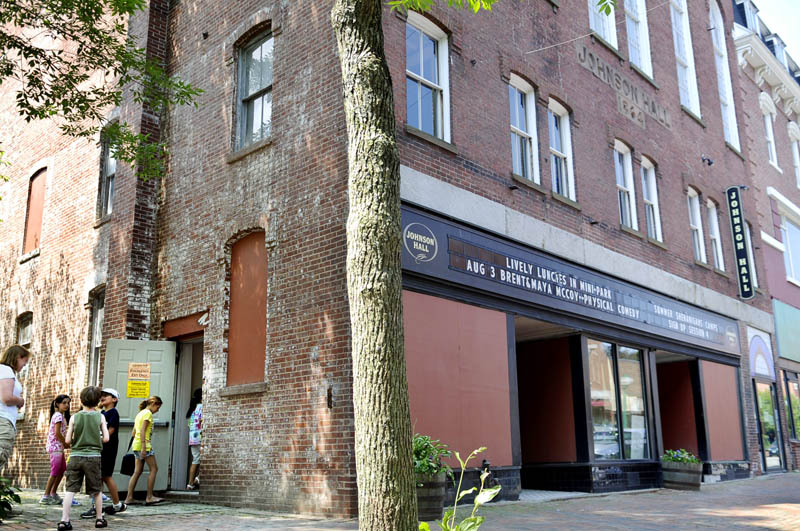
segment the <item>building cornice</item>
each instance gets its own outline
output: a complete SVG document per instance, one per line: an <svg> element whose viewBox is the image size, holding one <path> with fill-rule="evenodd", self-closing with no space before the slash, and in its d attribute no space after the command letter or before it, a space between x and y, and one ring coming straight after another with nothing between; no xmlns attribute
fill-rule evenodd
<svg viewBox="0 0 800 531"><path fill-rule="evenodd" d="M755 76L754 80L758 86L769 94L775 103L787 116L791 117L792 111L800 116L800 87L783 64L773 55L757 34L746 30L744 31L735 31L734 35L738 34L734 41L736 47L739 65L742 69L748 65L753 68Z"/></svg>

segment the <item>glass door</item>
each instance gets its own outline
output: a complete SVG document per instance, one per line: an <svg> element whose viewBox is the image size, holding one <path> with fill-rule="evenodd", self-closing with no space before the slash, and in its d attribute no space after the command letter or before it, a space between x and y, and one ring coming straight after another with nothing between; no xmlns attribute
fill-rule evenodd
<svg viewBox="0 0 800 531"><path fill-rule="evenodd" d="M776 407L777 403L774 384L754 381L754 385L756 400L756 413L762 463L766 471L775 471L783 469L782 454L782 444L778 414Z"/></svg>

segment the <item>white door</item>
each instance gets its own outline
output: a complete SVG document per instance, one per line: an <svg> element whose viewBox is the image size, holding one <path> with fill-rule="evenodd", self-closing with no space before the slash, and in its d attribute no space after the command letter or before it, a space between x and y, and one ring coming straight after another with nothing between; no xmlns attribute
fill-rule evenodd
<svg viewBox="0 0 800 531"><path fill-rule="evenodd" d="M119 448L115 470L114 479L119 489L125 491L130 477L118 474L122 456L126 453L130 439L135 417L139 411L139 404L148 397L143 394L159 396L163 402L161 409L155 415L151 442L159 466L159 470L154 489L160 491L167 490L173 426L171 422L174 410L175 358L176 343L168 341L147 341L110 339L107 343L104 368L103 387L112 387L120 391L120 399L117 406L120 417ZM137 484L136 490L145 491L149 473L146 465L144 471ZM134 371L129 379L129 371Z"/></svg>

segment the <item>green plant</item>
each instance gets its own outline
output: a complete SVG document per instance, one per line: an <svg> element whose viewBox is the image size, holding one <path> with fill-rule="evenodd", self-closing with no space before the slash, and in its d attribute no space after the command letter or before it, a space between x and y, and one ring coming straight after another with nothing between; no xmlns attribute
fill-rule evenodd
<svg viewBox="0 0 800 531"><path fill-rule="evenodd" d="M667 462L696 463L699 463L700 461L698 457L684 449L679 449L677 450L666 450L664 455L662 457L662 461Z"/></svg>
<svg viewBox="0 0 800 531"><path fill-rule="evenodd" d="M11 480L6 478L0 478L0 520L5 519L11 512L12 506L12 502L20 504L21 500L17 492L19 489L11 485Z"/></svg>
<svg viewBox="0 0 800 531"><path fill-rule="evenodd" d="M442 470L446 471L448 477L453 477L452 468L441 459L452 455L446 444L425 435L415 434L413 440L413 458L414 472L421 475L432 476L437 474Z"/></svg>
<svg viewBox="0 0 800 531"><path fill-rule="evenodd" d="M485 480L490 474L485 468L480 477L480 489L473 487L462 492L461 488L466 467L470 460L480 453L486 450L485 446L471 452L466 460L462 460L458 452L454 453L459 462L461 469L459 480L456 490L456 495L453 507L447 510L439 525L442 531L475 531L485 522L485 517L476 515L478 508L492 500L502 488L498 485L490 488L485 488ZM478 490L473 503L472 513L456 524L457 504L462 498ZM419 531L431 531L428 523L422 521L419 525Z"/></svg>

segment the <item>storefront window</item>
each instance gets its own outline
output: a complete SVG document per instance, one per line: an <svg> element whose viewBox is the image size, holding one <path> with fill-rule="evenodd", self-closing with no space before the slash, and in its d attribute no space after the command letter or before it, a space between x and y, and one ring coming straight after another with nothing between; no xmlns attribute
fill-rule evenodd
<svg viewBox="0 0 800 531"><path fill-rule="evenodd" d="M800 431L800 386L797 373L786 373L786 390L787 416L789 420L790 427L790 431L792 438L797 439Z"/></svg>
<svg viewBox="0 0 800 531"><path fill-rule="evenodd" d="M780 445L779 428L775 405L773 384L769 383L755 382L756 395L757 401L759 426L763 464L767 470L778 469L782 468L781 450Z"/></svg>
<svg viewBox="0 0 800 531"><path fill-rule="evenodd" d="M646 416L645 395L642 366L643 354L641 350L621 346L589 339L587 343L588 348L594 448L595 459L648 459L650 455Z"/></svg>

